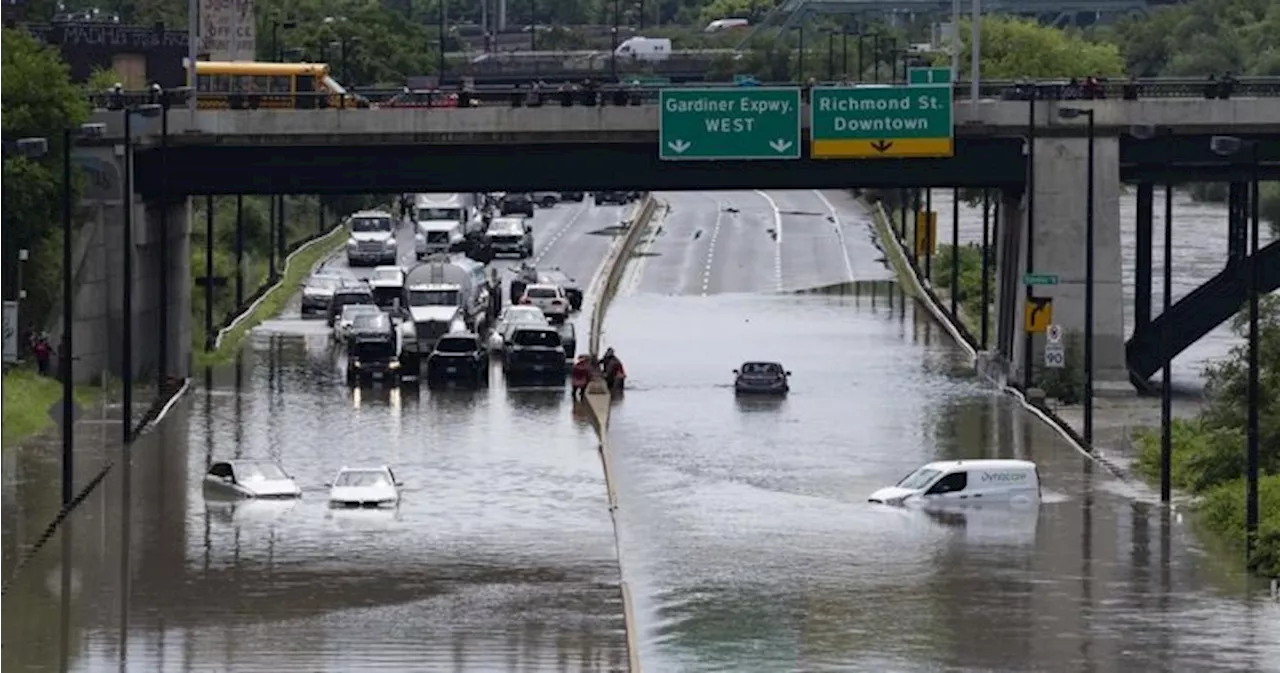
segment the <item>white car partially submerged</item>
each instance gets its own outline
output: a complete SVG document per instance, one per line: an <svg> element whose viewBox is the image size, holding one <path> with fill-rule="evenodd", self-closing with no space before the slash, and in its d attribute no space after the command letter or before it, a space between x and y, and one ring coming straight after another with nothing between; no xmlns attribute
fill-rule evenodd
<svg viewBox="0 0 1280 673"><path fill-rule="evenodd" d="M293 479L276 463L266 461L234 460L213 463L206 474L204 481L206 492L228 498L296 498L301 496L301 491Z"/></svg>
<svg viewBox="0 0 1280 673"><path fill-rule="evenodd" d="M396 506L399 501L399 489L403 484L397 481L391 469L385 465L375 467L342 467L329 485L330 489L329 500L332 507L369 507Z"/></svg>
<svg viewBox="0 0 1280 673"><path fill-rule="evenodd" d="M501 350L505 343L505 339L510 330L519 325L533 325L538 326L549 325L550 321L540 307L529 305L514 305L505 307L495 325L489 340L489 349L494 350Z"/></svg>
<svg viewBox="0 0 1280 673"><path fill-rule="evenodd" d="M891 487L883 488L870 495L868 499L872 503L939 508L986 503L1037 504L1041 501L1041 487L1037 466L1031 461L1000 459L978 459L932 462L919 468Z"/></svg>

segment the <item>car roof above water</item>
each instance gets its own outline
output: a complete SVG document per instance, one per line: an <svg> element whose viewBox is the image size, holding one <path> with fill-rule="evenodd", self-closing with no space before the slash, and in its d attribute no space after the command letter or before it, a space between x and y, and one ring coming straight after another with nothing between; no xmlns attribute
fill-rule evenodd
<svg viewBox="0 0 1280 673"><path fill-rule="evenodd" d="M1036 470L1035 462L1012 459L972 459L966 460L934 461L925 465L920 469L931 469L946 472L975 469L988 470Z"/></svg>

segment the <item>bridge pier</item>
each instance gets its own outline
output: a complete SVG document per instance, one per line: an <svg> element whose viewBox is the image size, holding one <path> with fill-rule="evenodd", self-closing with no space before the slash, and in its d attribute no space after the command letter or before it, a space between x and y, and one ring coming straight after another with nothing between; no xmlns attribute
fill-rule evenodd
<svg viewBox="0 0 1280 673"><path fill-rule="evenodd" d="M1037 138L1033 184L1028 193L1034 197L1034 223L1031 268L1027 264L1027 228L1028 195L1007 194L1003 197L997 258L997 357L1003 362L1010 381L1024 381L1026 339L1023 321L1028 289L1021 278L1028 272L1058 276L1058 284L1031 287L1031 296L1052 298L1053 322L1082 343L1084 329L1085 233L1087 210L1087 138ZM1125 364L1122 273L1121 269L1119 141L1114 137L1097 137L1095 141L1095 159L1094 354L1096 390L1127 390L1128 376ZM1043 360L1044 334L1035 334L1031 342L1033 373Z"/></svg>
<svg viewBox="0 0 1280 673"><path fill-rule="evenodd" d="M123 276L123 152L119 146L101 146L76 149L73 160L85 176L85 186L77 216L77 240L73 244L74 311L73 354L77 358L74 370L77 381L95 381L105 372L117 377L122 374L123 295L126 281ZM151 379L160 371L160 352L165 351L169 376L188 377L191 360L191 328L190 211L188 198L146 201L134 194L132 287L133 367L135 377ZM61 340L61 322L53 324L51 332L55 344ZM168 339L167 348L161 349L161 339ZM161 310L162 299L168 310Z"/></svg>

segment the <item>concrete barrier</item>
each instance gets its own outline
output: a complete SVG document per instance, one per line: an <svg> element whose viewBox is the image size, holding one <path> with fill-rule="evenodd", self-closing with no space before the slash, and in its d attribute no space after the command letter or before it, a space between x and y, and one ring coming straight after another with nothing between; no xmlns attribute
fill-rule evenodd
<svg viewBox="0 0 1280 673"><path fill-rule="evenodd" d="M598 354L605 314L623 276L633 251L657 209L657 201L649 194L636 209L627 226L627 230L610 252L602 266L602 280L594 290L593 311L590 323L589 346L591 354ZM616 554L622 567L622 551L618 540L616 514L618 503L612 469L612 449L608 440L608 428L612 398L612 394L601 379L590 382L586 391L586 401L598 438L598 447L604 475L608 505L614 528ZM619 581L622 601L629 670L633 673L640 673L633 604L628 584L621 576Z"/></svg>
<svg viewBox="0 0 1280 673"><path fill-rule="evenodd" d="M624 274L631 255L642 233L647 229L649 221L657 211L657 200L649 193L634 213L621 240L611 250L603 265L603 286L595 293L593 310L589 333L589 352L594 355L599 353L599 343L603 333L604 316Z"/></svg>

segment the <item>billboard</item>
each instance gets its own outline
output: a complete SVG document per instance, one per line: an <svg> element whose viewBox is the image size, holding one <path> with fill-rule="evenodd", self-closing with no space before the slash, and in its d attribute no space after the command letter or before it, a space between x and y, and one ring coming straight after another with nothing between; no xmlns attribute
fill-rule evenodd
<svg viewBox="0 0 1280 673"><path fill-rule="evenodd" d="M18 313L19 305L17 301L3 301L3 363L16 363L19 358Z"/></svg>
<svg viewBox="0 0 1280 673"><path fill-rule="evenodd" d="M254 0L199 0L199 12L200 54L206 54L210 61L256 61L255 46Z"/></svg>

